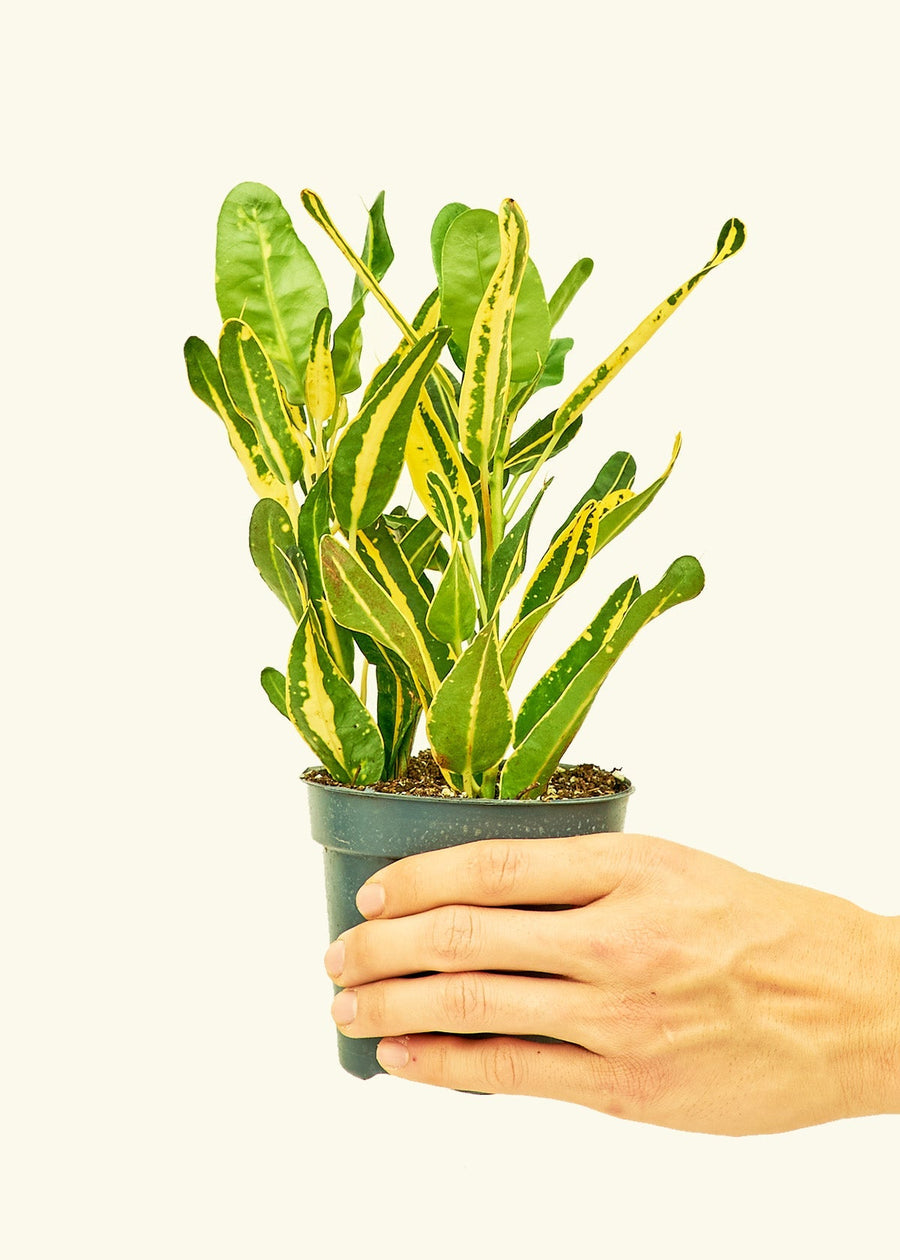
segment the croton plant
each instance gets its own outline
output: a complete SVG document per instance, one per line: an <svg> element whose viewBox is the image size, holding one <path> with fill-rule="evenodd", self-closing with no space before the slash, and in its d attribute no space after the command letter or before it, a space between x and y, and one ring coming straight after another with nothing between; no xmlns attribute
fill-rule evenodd
<svg viewBox="0 0 900 1260"><path fill-rule="evenodd" d="M723 225L712 259L660 305L556 407L530 421L520 419L542 389L561 384L572 339L552 334L594 265L579 259L549 298L530 253L527 223L516 201L504 200L498 214L452 202L439 211L430 236L437 285L409 321L381 285L395 254L384 221L382 193L370 209L364 245L355 253L313 191L301 193L302 205L356 272L348 311L336 325L320 272L274 191L246 182L227 195L217 225L216 292L223 323L217 354L195 336L184 347L193 391L220 416L258 500L249 523L253 562L296 623L285 672L266 667L260 680L272 704L291 721L336 781L358 786L403 775L421 717L435 759L451 788L468 796L530 799L540 795L583 722L608 672L641 627L664 611L699 594L705 579L698 559L683 555L645 592L635 575L625 579L513 712L509 690L544 619L599 552L649 506L667 479L679 453L680 437L662 474L638 491L632 455L618 451L605 461L526 575L529 532L547 485L543 468L577 436L585 410L709 272L741 248L745 228L736 218ZM382 304L399 331L397 348L361 390L362 323L368 297ZM404 464L420 507L390 507Z"/></svg>

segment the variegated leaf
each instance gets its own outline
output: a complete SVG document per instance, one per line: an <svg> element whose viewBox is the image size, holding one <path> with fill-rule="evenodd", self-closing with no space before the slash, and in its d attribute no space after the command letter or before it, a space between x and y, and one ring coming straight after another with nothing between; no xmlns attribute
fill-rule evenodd
<svg viewBox="0 0 900 1260"><path fill-rule="evenodd" d="M635 494L627 487L616 487L608 492L602 501L606 509L600 519L592 553L594 555L617 536L648 507L667 480L678 457L681 447L681 435L677 434L669 464L661 476L642 492Z"/></svg>
<svg viewBox="0 0 900 1260"><path fill-rule="evenodd" d="M237 411L228 394L217 359L207 344L197 337L190 337L184 346L184 354L189 380L193 392L223 419L231 446L241 463L253 489L260 497L272 497L283 503L287 501L285 487L271 472L262 451L253 425Z"/></svg>
<svg viewBox="0 0 900 1260"><path fill-rule="evenodd" d="M407 438L405 456L413 485L419 498L432 520L452 536L472 537L478 521L477 507L472 487L455 442L451 438L437 412L427 389L422 389L419 395ZM429 475L436 477L447 491L445 498L438 501L431 487ZM452 515L449 521L444 519L444 500L450 503Z"/></svg>
<svg viewBox="0 0 900 1260"><path fill-rule="evenodd" d="M493 556L488 587L485 593L488 614L491 618L523 573L526 561L529 531L537 508L546 490L552 482L548 481L538 492L527 510L505 536Z"/></svg>
<svg viewBox="0 0 900 1260"><path fill-rule="evenodd" d="M583 639L573 644L558 664L560 686L555 698L521 740L505 763L500 780L500 796L504 798L533 798L541 793L575 735L581 727L601 685L615 662L643 625L670 607L695 597L703 587L703 571L694 557L681 557L672 564L658 585L633 600L614 633L598 643L595 650L586 652Z"/></svg>
<svg viewBox="0 0 900 1260"><path fill-rule="evenodd" d="M460 548L456 545L451 554L450 561L444 573L426 616L426 626L434 637L452 647L457 658L461 653L463 642L467 641L474 633L476 621L476 602L468 572Z"/></svg>
<svg viewBox="0 0 900 1260"><path fill-rule="evenodd" d="M511 379L511 338L513 319L528 256L528 231L524 217L515 202L507 198L500 209L500 259L477 309L470 333L465 371L459 403L460 443L466 456L475 467L485 467L493 456L502 430Z"/></svg>
<svg viewBox="0 0 900 1260"><path fill-rule="evenodd" d="M554 535L553 542L566 529L574 518L590 500L603 501L616 492L622 490L631 490L636 473L636 466L633 458L629 453L620 451L610 457L603 465L592 484L570 511L568 515Z"/></svg>
<svg viewBox="0 0 900 1260"><path fill-rule="evenodd" d="M331 313L327 307L318 313L314 328L306 371L306 404L308 413L318 425L322 425L331 418L336 406L337 399L333 361L330 347Z"/></svg>
<svg viewBox="0 0 900 1260"><path fill-rule="evenodd" d="M341 782L361 785L378 781L383 772L384 752L381 736L371 716L355 692L336 667L319 636L313 617L307 612L297 628L289 658L287 674L287 705L289 717L332 776Z"/></svg>
<svg viewBox="0 0 900 1260"><path fill-rule="evenodd" d="M417 724L422 710L415 689L391 668L379 666L376 670L377 698L377 719L385 749L384 778L389 779L400 776L405 773Z"/></svg>
<svg viewBox="0 0 900 1260"><path fill-rule="evenodd" d="M402 466L407 434L420 389L436 362L449 334L447 329L437 329L415 344L384 383L343 431L333 453L330 468L331 495L337 520L349 536L372 523L385 508L397 482Z"/></svg>
<svg viewBox="0 0 900 1260"><path fill-rule="evenodd" d="M731 219L723 226L718 239L715 253L708 263L645 318L611 355L583 380L555 412L554 428L561 431L592 402L621 369L665 322L684 299L709 272L740 249L745 239L745 227L738 219Z"/></svg>
<svg viewBox="0 0 900 1260"><path fill-rule="evenodd" d="M627 579L616 589L584 632L543 676L525 697L515 720L514 744L518 747L546 713L558 700L577 673L597 654L604 651L609 641L618 629L629 607L642 593L637 575Z"/></svg>
<svg viewBox="0 0 900 1260"><path fill-rule="evenodd" d="M439 263L437 268L442 306L442 321L453 329L450 351L459 368L464 370L476 314L501 257L501 237L497 213L482 209L472 209L454 216L444 230ZM510 379L516 383L531 380L540 362L547 361L550 338L550 315L542 281L533 261L529 259L520 285L511 332Z"/></svg>
<svg viewBox="0 0 900 1260"><path fill-rule="evenodd" d="M255 564L265 582L292 614L295 622L299 622L306 608L306 598L303 581L303 564L290 518L285 508L271 499L259 499L251 516L249 535L250 551Z"/></svg>
<svg viewBox="0 0 900 1260"><path fill-rule="evenodd" d="M501 667L496 627L493 621L479 633L442 683L427 714L427 733L436 762L442 769L462 776L468 791L473 777L497 765L507 750L512 733L512 712Z"/></svg>
<svg viewBox="0 0 900 1260"><path fill-rule="evenodd" d="M408 622L421 628L426 625L430 600L402 549L383 520L378 520L369 530L359 533L357 543L357 557L371 575L387 593L394 605L404 616ZM427 629L421 633L429 659L438 677L443 678L451 667L452 662L445 643L435 639Z"/></svg>
<svg viewBox="0 0 900 1260"><path fill-rule="evenodd" d="M582 417L578 416L558 435L553 434L553 412L549 415L535 422L512 443L507 456L504 460L504 474L520 476L528 472L544 459L548 445L553 441L553 455L560 453L571 442L578 432L582 423Z"/></svg>
<svg viewBox="0 0 900 1260"><path fill-rule="evenodd" d="M361 562L333 537L325 536L321 541L320 554L323 580L330 607L336 619L348 629L361 632L398 654L410 670L424 697L431 697L438 688L439 679L429 654L421 629L398 608L384 589L368 572Z"/></svg>
<svg viewBox="0 0 900 1260"><path fill-rule="evenodd" d="M294 231L291 221L278 196L263 184L243 183L231 191L223 204L218 223L216 254L216 294L223 321L239 317L251 326L274 363L290 400L298 404L304 401L305 367L316 314L329 303L325 287L315 262Z"/></svg>
<svg viewBox="0 0 900 1260"><path fill-rule="evenodd" d="M231 400L243 416L252 423L267 463L273 474L287 486L299 481L304 471L304 451L301 432L293 424L272 364L264 348L249 325L238 319L230 319L224 324L219 345L222 372Z"/></svg>
<svg viewBox="0 0 900 1260"><path fill-rule="evenodd" d="M335 378L339 393L352 393L362 384L359 368L362 345L361 325L365 311L366 289L355 276L351 309L335 330L333 348ZM361 257L378 281L383 278L395 257L384 219L384 192L382 191L369 210L366 234Z"/></svg>
<svg viewBox="0 0 900 1260"><path fill-rule="evenodd" d="M554 601L581 576L593 552L600 512L598 502L590 500L580 511L544 554L527 586L516 619L522 619L535 609Z"/></svg>

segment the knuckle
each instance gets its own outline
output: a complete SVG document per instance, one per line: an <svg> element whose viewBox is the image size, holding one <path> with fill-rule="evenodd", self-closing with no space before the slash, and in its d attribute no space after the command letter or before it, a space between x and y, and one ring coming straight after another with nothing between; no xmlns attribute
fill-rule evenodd
<svg viewBox="0 0 900 1260"><path fill-rule="evenodd" d="M476 855L476 876L482 890L491 898L500 898L511 893L519 885L524 874L527 857L525 849L505 841L492 841L480 848Z"/></svg>
<svg viewBox="0 0 900 1260"><path fill-rule="evenodd" d="M484 1080L492 1092L510 1094L521 1093L525 1084L525 1066L522 1058L513 1044L503 1038L482 1042L481 1061L481 1068Z"/></svg>
<svg viewBox="0 0 900 1260"><path fill-rule="evenodd" d="M611 1115L625 1118L639 1114L659 1102L665 1091L665 1073L657 1061L633 1056L625 1055L612 1058L597 1058L594 1065L597 1093L603 1110Z"/></svg>
<svg viewBox="0 0 900 1260"><path fill-rule="evenodd" d="M476 920L472 908L465 906L450 906L439 909L434 915L432 929L432 947L437 958L446 963L457 964L471 959L475 953L477 942L477 929Z"/></svg>
<svg viewBox="0 0 900 1260"><path fill-rule="evenodd" d="M476 973L461 973L447 978L443 992L444 1011L451 1026L450 1031L458 1027L470 1028L474 1031L485 1031L483 1026L489 1019L488 1001L483 977Z"/></svg>

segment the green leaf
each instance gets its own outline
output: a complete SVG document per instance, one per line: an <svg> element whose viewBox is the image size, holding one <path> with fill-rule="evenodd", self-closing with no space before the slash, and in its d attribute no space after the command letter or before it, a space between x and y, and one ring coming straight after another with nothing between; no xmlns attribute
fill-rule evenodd
<svg viewBox="0 0 900 1260"><path fill-rule="evenodd" d="M238 317L250 325L272 359L290 401L304 402L305 371L316 314L328 304L327 292L316 264L296 235L291 220L276 193L262 184L242 183L227 195L219 216L216 253L216 294L223 322Z"/></svg>
<svg viewBox="0 0 900 1260"><path fill-rule="evenodd" d="M583 638L573 644L554 669L559 670L557 696L517 745L502 770L499 795L504 798L532 798L542 792L569 745L583 723L600 687L615 662L643 625L674 605L695 597L703 587L703 569L694 557L681 557L671 565L659 584L633 601L613 634L606 641L601 640L593 652L585 653ZM573 654L571 670L566 663L569 653ZM551 683L548 695L555 689Z"/></svg>
<svg viewBox="0 0 900 1260"><path fill-rule="evenodd" d="M490 580L485 596L489 618L493 617L494 613L520 578L526 564L528 536L535 512L546 490L550 484L549 480L539 491L526 511L504 537L494 555L490 573Z"/></svg>
<svg viewBox="0 0 900 1260"><path fill-rule="evenodd" d="M422 631L392 599L355 556L332 537L327 535L321 541L320 556L324 586L333 615L339 623L353 631L358 631L398 654L409 669L424 696L432 697L440 683L432 661Z"/></svg>
<svg viewBox="0 0 900 1260"><path fill-rule="evenodd" d="M288 715L308 744L334 778L344 783L361 784L376 782L381 777L384 761L382 738L371 716L352 688L335 666L318 633L313 618L307 612L298 626L290 652L287 674L287 701Z"/></svg>
<svg viewBox="0 0 900 1260"><path fill-rule="evenodd" d="M258 501L251 516L249 535L250 551L255 564L265 582L292 614L295 622L299 622L305 610L306 602L302 584L302 560L287 511L274 500L265 498Z"/></svg>
<svg viewBox="0 0 900 1260"><path fill-rule="evenodd" d="M324 598L319 552L321 537L330 534L332 513L327 475L318 478L300 505L297 526L298 544L310 596L315 607L321 632L332 658L346 679L352 681L354 672L355 658L353 637L348 630L335 622Z"/></svg>
<svg viewBox="0 0 900 1260"><path fill-rule="evenodd" d="M551 340L548 358L537 388L541 389L557 385L563 381L565 373L565 363L566 357L574 345L574 339L566 337L567 338L555 338Z"/></svg>
<svg viewBox="0 0 900 1260"><path fill-rule="evenodd" d="M384 215L384 203L385 193L383 189L378 195L368 213L367 229L361 257L373 276L380 281L387 272L395 257L394 250L388 233ZM357 274L354 278L352 299L354 303L365 296L367 289Z"/></svg>
<svg viewBox="0 0 900 1260"><path fill-rule="evenodd" d="M454 330L450 348L458 367L464 368L472 330L479 307L500 259L500 233L498 216L491 211L475 209L459 214L448 226L443 242L440 271L441 319ZM548 357L550 337L550 317L542 282L533 261L528 259L518 296L511 336L511 381L528 381Z"/></svg>
<svg viewBox="0 0 900 1260"><path fill-rule="evenodd" d="M333 453L330 468L331 495L336 516L343 530L350 536L358 529L370 525L384 510L397 482L403 463L406 439L419 392L447 340L448 330L440 327L425 336L412 347L384 383L343 431Z"/></svg>
<svg viewBox="0 0 900 1260"><path fill-rule="evenodd" d="M286 696L286 680L284 674L272 667L265 667L261 673L260 681L269 699L275 708L285 717L289 719Z"/></svg>
<svg viewBox="0 0 900 1260"><path fill-rule="evenodd" d="M354 279L351 309L335 331L333 348L334 364L338 391L343 394L355 391L362 383L359 367L363 339L361 325L365 310L365 296L368 291L356 275ZM363 260L378 280L382 279L394 258L394 252L388 235L383 213L384 195L383 190L376 199L369 211L366 237L361 254Z"/></svg>
<svg viewBox="0 0 900 1260"><path fill-rule="evenodd" d="M512 733L512 712L502 671L495 623L491 623L479 633L441 684L427 715L427 733L435 759L441 768L463 776L468 791L473 776L495 767L505 755Z"/></svg>
<svg viewBox="0 0 900 1260"><path fill-rule="evenodd" d="M435 273L440 284L441 278L442 251L447 230L452 222L470 208L462 203L453 202L444 206L436 217L430 235L432 257Z"/></svg>
<svg viewBox="0 0 900 1260"><path fill-rule="evenodd" d="M435 638L453 647L457 656L461 653L462 643L470 638L474 632L476 621L476 601L461 550L457 545L452 551L450 561L443 575L426 617L426 626Z"/></svg>
<svg viewBox="0 0 900 1260"><path fill-rule="evenodd" d="M217 359L207 344L197 337L190 337L184 346L184 355L190 384L193 392L223 420L231 446L241 463L254 491L262 497L268 496L284 501L284 487L271 472L262 451L254 428L235 408L228 394Z"/></svg>
<svg viewBox="0 0 900 1260"><path fill-rule="evenodd" d="M238 319L229 319L223 327L219 344L219 355L223 376L230 396L235 406L252 424L271 472L287 486L301 479L304 469L304 434L292 423L270 358L249 325Z"/></svg>
<svg viewBox="0 0 900 1260"><path fill-rule="evenodd" d="M583 258L574 264L550 299L549 308L551 328L555 327L559 320L565 312L580 289L592 273L594 265L592 260L588 258Z"/></svg>

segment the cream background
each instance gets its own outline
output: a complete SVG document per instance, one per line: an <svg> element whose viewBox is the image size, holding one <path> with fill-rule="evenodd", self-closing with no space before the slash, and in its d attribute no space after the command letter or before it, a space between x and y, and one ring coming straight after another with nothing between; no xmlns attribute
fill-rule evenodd
<svg viewBox="0 0 900 1260"><path fill-rule="evenodd" d="M614 449L632 449L645 481L664 467L676 428L685 433L682 460L653 509L609 550L551 628L548 656L634 566L651 582L675 555L695 550L709 575L702 599L648 629L616 669L573 752L625 767L639 785L628 822L774 875L840 893L879 913L900 913L896 810L896 339L896 35L893 5L862 0L851 8L807 3L501 6L488 0L443 6L186 3L141 11L92 1L17 13L7 31L3 294L6 589L4 669L7 822L2 875L2 1252L12 1260L390 1255L832 1256L895 1254L898 1120L881 1117L741 1143L635 1126L545 1100L469 1097L383 1079L363 1084L338 1072L332 1047L319 853L306 834L302 744L261 695L258 670L285 657L290 623L255 575L244 541L252 497L215 421L188 392L179 351L187 334L217 335L211 261L217 208L232 184L254 178L277 188L343 304L350 275L297 202L301 186L314 187L354 240L381 186L397 254L389 289L408 310L431 287L427 234L434 212L450 198L491 206L514 194L528 215L535 257L550 287L582 253L598 265L559 331L576 336L570 371L587 370L710 254L722 221L737 213L749 227L745 252L713 274L588 415L580 440L556 464L545 531Z"/></svg>

